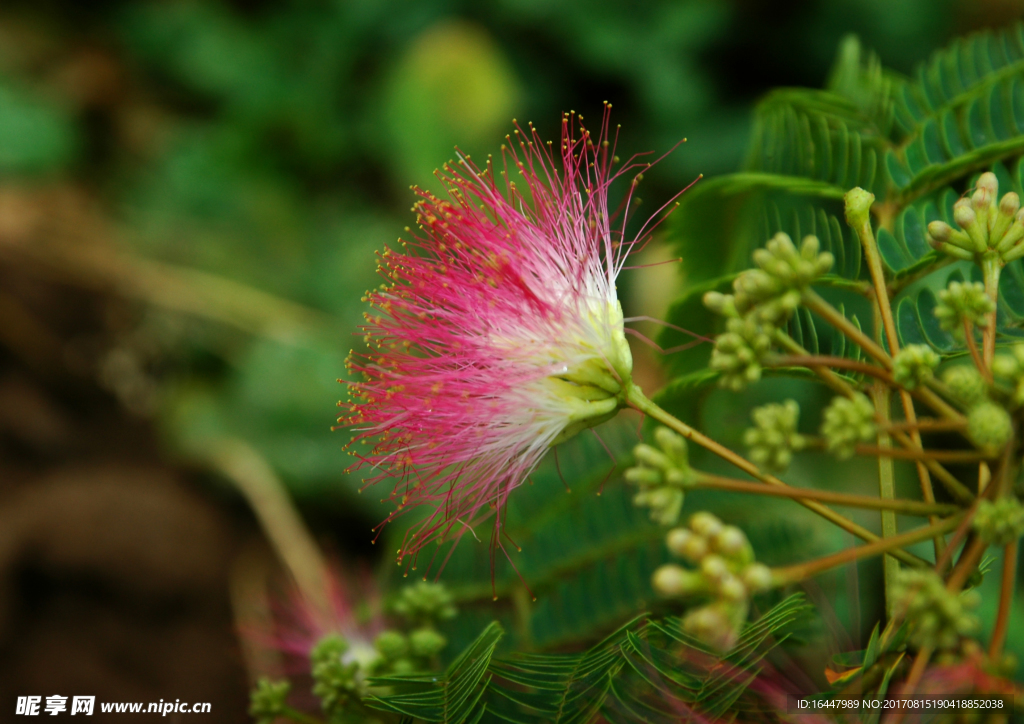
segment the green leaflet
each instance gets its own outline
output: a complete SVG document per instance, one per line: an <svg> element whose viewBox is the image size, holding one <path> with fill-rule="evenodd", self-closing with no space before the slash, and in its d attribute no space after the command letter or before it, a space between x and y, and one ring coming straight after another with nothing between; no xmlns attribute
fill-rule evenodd
<svg viewBox="0 0 1024 724"><path fill-rule="evenodd" d="M769 650L786 638L786 630L809 611L802 594L795 594L778 603L756 621L746 625L737 646L721 663L681 630L681 619L671 616L659 620L640 615L582 653L518 654L497 658L494 651L503 633L501 625L492 622L441 675L378 677L368 681L375 693L367 702L371 707L428 722L488 722L582 724L599 715L609 722L678 721L683 712L696 709L710 717L748 711L765 704L746 693L746 686L760 674L759 662Z"/></svg>

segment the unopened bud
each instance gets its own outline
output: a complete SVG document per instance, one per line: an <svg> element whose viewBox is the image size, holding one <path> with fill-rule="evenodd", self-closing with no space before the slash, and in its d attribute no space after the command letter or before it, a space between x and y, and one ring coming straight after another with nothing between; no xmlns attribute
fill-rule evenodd
<svg viewBox="0 0 1024 724"><path fill-rule="evenodd" d="M659 593L666 596L683 596L697 592L704 586L698 574L674 564L666 564L659 567L652 576L652 587Z"/></svg>
<svg viewBox="0 0 1024 724"><path fill-rule="evenodd" d="M951 226L943 221L933 221L928 224L927 230L931 238L938 242L946 242L951 238L953 231Z"/></svg>
<svg viewBox="0 0 1024 724"><path fill-rule="evenodd" d="M721 556L711 554L705 556L701 562L701 570L708 579L714 581L720 581L728 572L728 568L725 561Z"/></svg>
<svg viewBox="0 0 1024 724"><path fill-rule="evenodd" d="M666 545L669 551L674 555L682 557L687 557L685 552L689 542L695 537L692 532L684 528L676 528L669 531L666 537Z"/></svg>
<svg viewBox="0 0 1024 724"><path fill-rule="evenodd" d="M1000 201L999 208L1000 213L1006 216L1011 217L1015 216L1020 208L1020 197L1014 192L1009 192L1004 195Z"/></svg>
<svg viewBox="0 0 1024 724"><path fill-rule="evenodd" d="M706 539L698 535L693 535L680 547L680 554L686 559L695 564L700 562L708 553L708 547Z"/></svg>
<svg viewBox="0 0 1024 724"><path fill-rule="evenodd" d="M767 590L772 586L772 575L770 569L765 565L758 563L753 563L747 567L743 573L743 581L751 592L759 592Z"/></svg>
<svg viewBox="0 0 1024 724"><path fill-rule="evenodd" d="M989 198L995 198L998 194L998 187L999 189L998 179L993 172L985 172L979 176L976 186L977 191L984 191L988 194Z"/></svg>
<svg viewBox="0 0 1024 724"><path fill-rule="evenodd" d="M718 592L723 598L734 601L739 601L744 600L747 596L747 592L746 588L741 580L732 574L727 574L719 581Z"/></svg>
<svg viewBox="0 0 1024 724"><path fill-rule="evenodd" d="M965 229L974 224L976 220L976 215L974 210L969 204L957 204L954 208L954 218L956 222L960 227Z"/></svg>
<svg viewBox="0 0 1024 724"><path fill-rule="evenodd" d="M728 556L735 556L742 552L746 549L747 543L746 537L740 529L733 526L724 526L713 538L714 546L717 551Z"/></svg>
<svg viewBox="0 0 1024 724"><path fill-rule="evenodd" d="M705 537L709 538L715 535L722 529L723 525L719 519L710 513L702 511L693 515L690 520L690 528L695 532Z"/></svg>

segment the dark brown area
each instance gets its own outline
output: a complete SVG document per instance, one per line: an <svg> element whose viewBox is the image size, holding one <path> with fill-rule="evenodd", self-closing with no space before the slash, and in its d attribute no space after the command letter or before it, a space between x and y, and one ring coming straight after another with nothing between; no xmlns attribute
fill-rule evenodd
<svg viewBox="0 0 1024 724"><path fill-rule="evenodd" d="M216 497L194 471L179 469L161 453L151 425L98 383L97 362L116 338L126 305L100 292L86 292L41 279L9 258L0 267L0 325L4 331L0 356L0 721L13 721L18 695L96 695L95 721L151 720L153 715L100 714L99 702L156 702L161 699L212 703L212 714L200 717L207 722L246 722L248 684L229 599L229 571L243 540L253 535L253 522L239 516L231 504ZM172 714L161 720L170 722L192 717Z"/></svg>

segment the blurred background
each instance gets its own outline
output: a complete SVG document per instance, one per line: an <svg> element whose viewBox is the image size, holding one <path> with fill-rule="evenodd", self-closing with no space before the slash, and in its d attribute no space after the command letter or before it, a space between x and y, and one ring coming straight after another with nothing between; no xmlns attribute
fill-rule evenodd
<svg viewBox="0 0 1024 724"><path fill-rule="evenodd" d="M606 0L444 0L116 1L7 0L0 7L0 672L0 709L24 694L86 693L114 701L177 699L214 702L217 721L244 721L249 677L273 664L238 631L258 626L283 557L301 568L304 534L279 496L283 485L319 544L351 570L372 571L378 563L370 530L382 516L375 493L358 495L358 480L346 475L345 432L331 432L345 359L364 310L359 297L375 281L375 251L396 239L411 220L409 184L431 185L433 170L460 148L477 155L496 151L514 119L534 122L544 137L555 138L563 111L575 110L596 121L604 100L612 101L625 152L665 151L685 136L689 140L647 176L642 199L653 209L694 178L735 170L743 160L755 100L775 85L823 86L841 38L853 32L893 70L906 73L954 35L1011 21L1024 10L1020 0L647 0L629 3ZM685 261L624 278L627 313L657 316L685 285ZM638 348L638 376L646 389L662 379L653 357ZM291 545L266 540L265 524L294 533ZM646 252L653 261L670 255L656 245Z"/></svg>

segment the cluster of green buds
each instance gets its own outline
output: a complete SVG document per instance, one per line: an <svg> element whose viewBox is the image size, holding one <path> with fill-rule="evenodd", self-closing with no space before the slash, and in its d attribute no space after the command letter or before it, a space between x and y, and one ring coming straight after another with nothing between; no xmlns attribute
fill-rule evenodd
<svg viewBox="0 0 1024 724"><path fill-rule="evenodd" d="M969 440L985 452L994 453L1004 446L1013 435L1013 424L1009 413L1002 404L992 400L989 395L989 385L975 367L970 364L961 364L947 369L943 374L942 379L950 396L967 410L967 421L966 434Z"/></svg>
<svg viewBox="0 0 1024 724"><path fill-rule="evenodd" d="M969 324L978 327L984 327L987 323L986 316L996 308L985 292L984 285L979 282L967 282L951 281L945 290L939 291L937 304L934 311L941 329L951 333L953 337L961 342L965 340L965 326Z"/></svg>
<svg viewBox="0 0 1024 724"><path fill-rule="evenodd" d="M796 400L789 399L780 404L774 403L753 409L751 417L756 426L745 430L742 442L749 448L749 458L758 466L768 470L780 472L785 471L790 465L794 452L802 450L807 444L806 438L797 432L800 410Z"/></svg>
<svg viewBox="0 0 1024 724"><path fill-rule="evenodd" d="M914 390L918 385L923 385L933 378L934 372L940 361L939 355L928 345L913 344L904 346L893 358L893 377L896 383L908 390Z"/></svg>
<svg viewBox="0 0 1024 724"><path fill-rule="evenodd" d="M251 694L249 714L258 724L273 724L280 718L284 717L288 711L287 700L292 685L286 680L275 682L262 677Z"/></svg>
<svg viewBox="0 0 1024 724"><path fill-rule="evenodd" d="M406 624L407 631L389 629L379 634L373 644L379 656L373 668L375 674L401 674L429 670L437 664L437 657L447 644L447 640L436 628L439 621L453 618L457 614L450 592L441 584L422 581L404 588L391 606L391 611Z"/></svg>
<svg viewBox="0 0 1024 724"><path fill-rule="evenodd" d="M684 491L693 481L695 474L689 465L686 442L681 436L664 427L658 427L654 434L658 448L641 443L634 448L634 455L637 465L626 470L624 476L627 482L640 487L633 500L635 506L649 506L651 519L662 525L673 525L678 521L684 499Z"/></svg>
<svg viewBox="0 0 1024 724"><path fill-rule="evenodd" d="M773 580L770 568L755 562L753 550L743 532L736 527L724 525L719 519L707 512L698 512L691 517L688 528L676 528L668 532L666 544L671 553L694 565L691 570L675 564L666 564L658 568L653 575L652 585L658 593L672 598L700 596L711 599L708 603L689 611L683 619L683 627L686 632L718 651L727 651L734 646L748 614L751 595L772 588Z"/></svg>
<svg viewBox="0 0 1024 724"><path fill-rule="evenodd" d="M737 392L745 388L747 384L760 380L762 372L761 362L771 347L771 330L749 319L732 318L727 321L726 332L717 336L709 365L711 369L720 373L719 384L723 387Z"/></svg>
<svg viewBox="0 0 1024 724"><path fill-rule="evenodd" d="M311 671L314 683L313 694L320 699L324 712L333 719L342 719L351 701L360 699L365 693L365 673L359 660L350 655L350 647L345 638L337 634L331 634L321 639L310 652Z"/></svg>
<svg viewBox="0 0 1024 724"><path fill-rule="evenodd" d="M992 364L993 374L1010 382L1013 389L1011 396L1013 403L1017 405L1024 404L1024 344L1015 344L1011 349L1009 354L1002 354L995 357Z"/></svg>
<svg viewBox="0 0 1024 724"><path fill-rule="evenodd" d="M989 545L1004 546L1015 541L1024 534L1024 506L1014 497L1003 497L994 502L984 499L979 502L972 524L983 541Z"/></svg>
<svg viewBox="0 0 1024 724"><path fill-rule="evenodd" d="M800 303L804 290L830 270L834 262L832 254L820 251L820 243L816 236L806 236L798 249L787 234L780 232L767 242L765 248L756 250L752 256L757 268L742 272L733 282L734 294L728 295L710 291L704 296L704 304L714 312L730 318L725 332L717 338L710 367L719 372L722 386L735 390L741 389L750 382L760 379L761 371L760 362L770 349L772 333L786 323Z"/></svg>
<svg viewBox="0 0 1024 724"><path fill-rule="evenodd" d="M824 412L821 433L825 437L827 449L841 459L846 459L854 455L857 443L873 440L878 432L875 420L875 409L869 398L862 393L854 393L852 397L836 396Z"/></svg>
<svg viewBox="0 0 1024 724"><path fill-rule="evenodd" d="M910 624L910 641L919 648L929 647L938 650L956 649L962 637L972 636L978 632L980 625L978 618L971 612L980 604L980 596L973 590L957 594L947 589L941 577L932 570L920 569L904 569L901 573L894 591L897 609Z"/></svg>
<svg viewBox="0 0 1024 724"><path fill-rule="evenodd" d="M955 229L943 221L934 221L928 224L929 240L933 247L957 259L981 261L986 256L997 257L1002 264L1024 256L1024 212L1020 208L1020 197L1014 192L1009 192L998 199L999 183L994 173L986 172L979 177L973 193L958 200L953 209L954 220L960 229Z"/></svg>

